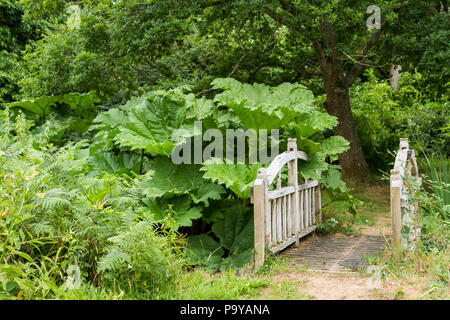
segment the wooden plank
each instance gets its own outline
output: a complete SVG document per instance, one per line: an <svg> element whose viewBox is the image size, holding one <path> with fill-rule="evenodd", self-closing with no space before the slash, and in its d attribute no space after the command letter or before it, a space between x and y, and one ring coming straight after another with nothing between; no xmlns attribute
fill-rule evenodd
<svg viewBox="0 0 450 320"><path fill-rule="evenodd" d="M255 267L257 268L261 267L264 263L264 252L265 248L264 235L264 179L257 179L254 184L254 234L255 254L254 259Z"/></svg>
<svg viewBox="0 0 450 320"><path fill-rule="evenodd" d="M304 237L312 232L316 229L316 226L312 226L304 230L302 230L296 235L290 237L283 242L283 243L275 245L270 248L269 249L270 252L275 253L280 251L284 249L290 245L294 243L300 238Z"/></svg>
<svg viewBox="0 0 450 320"><path fill-rule="evenodd" d="M305 193L305 228L308 228L310 226L309 221L309 189L305 189L304 191Z"/></svg>
<svg viewBox="0 0 450 320"><path fill-rule="evenodd" d="M312 191L312 199L311 197L312 207L312 224L315 225L316 221L315 217L316 213L316 192L315 194L316 187L315 187L311 189Z"/></svg>
<svg viewBox="0 0 450 320"><path fill-rule="evenodd" d="M401 230L402 226L401 207L401 189L403 181L400 176L400 170L393 169L389 172L391 173L390 180L390 195L391 213L392 235L392 243L393 257L395 262L399 263L401 259Z"/></svg>
<svg viewBox="0 0 450 320"><path fill-rule="evenodd" d="M277 241L276 234L276 214L277 210L276 206L277 200L272 200L274 201L271 201L272 206L271 204L272 209L271 214L271 240L272 244L276 243Z"/></svg>
<svg viewBox="0 0 450 320"><path fill-rule="evenodd" d="M268 249L273 253L275 253L280 251L284 249L290 245L296 242L297 238L296 236L292 236L288 238L285 241L270 248Z"/></svg>
<svg viewBox="0 0 450 320"><path fill-rule="evenodd" d="M306 154L306 153L297 150L296 152L290 152L288 151L284 152L276 157L275 158L269 166L269 167L265 168L264 173L267 179L267 184L271 184L279 172L280 172L281 168L289 162L295 159L300 159L307 160L308 158Z"/></svg>
<svg viewBox="0 0 450 320"><path fill-rule="evenodd" d="M292 231L292 199L293 195L291 194L290 194L286 196L287 200L287 236L289 237L293 234Z"/></svg>
<svg viewBox="0 0 450 320"><path fill-rule="evenodd" d="M283 240L287 238L287 196L283 196L282 199L283 206L282 209L282 222L283 236Z"/></svg>
<svg viewBox="0 0 450 320"><path fill-rule="evenodd" d="M303 159L297 154L297 158L287 163L288 169L288 186L293 188L294 190L293 194L290 195L289 208L290 206L289 214L290 212L289 225L289 235L295 235L299 229L299 217L298 194L297 188L298 184L298 158ZM288 151L297 153L297 146L296 139L290 138L288 141Z"/></svg>
<svg viewBox="0 0 450 320"><path fill-rule="evenodd" d="M311 226L313 225L313 221L312 217L313 213L313 202L312 204L313 197L312 192L313 194L313 188L310 188L309 191L309 209L310 207L309 214L309 226Z"/></svg>
<svg viewBox="0 0 450 320"><path fill-rule="evenodd" d="M295 187L291 186L287 186L289 187L284 187L280 189L269 191L268 192L268 199L271 200L279 198L289 194L295 193Z"/></svg>
<svg viewBox="0 0 450 320"><path fill-rule="evenodd" d="M270 200L266 198L265 205L266 214L265 217L265 242L267 246L270 246L272 243L271 233L272 225L272 204ZM265 191L267 195L267 185L265 185Z"/></svg>
<svg viewBox="0 0 450 320"><path fill-rule="evenodd" d="M316 201L316 205L318 213L317 216L318 216L317 221L318 219L318 223L322 223L322 219L321 196L321 192L320 183L317 187Z"/></svg>
<svg viewBox="0 0 450 320"><path fill-rule="evenodd" d="M280 171L277 175L277 190L281 189L281 169Z"/></svg>
<svg viewBox="0 0 450 320"><path fill-rule="evenodd" d="M276 222L277 238L276 238L278 243L280 243L282 240L282 227L281 223L282 207L281 198L279 198L273 201L277 201L277 218Z"/></svg>
<svg viewBox="0 0 450 320"><path fill-rule="evenodd" d="M299 191L312 188L317 186L320 183L316 180L311 180L313 181L310 181L298 186L297 190Z"/></svg>
<svg viewBox="0 0 450 320"><path fill-rule="evenodd" d="M300 191L300 223L299 230L303 230L305 228L304 225L304 191Z"/></svg>
<svg viewBox="0 0 450 320"><path fill-rule="evenodd" d="M394 165L394 170L398 170L401 177L402 176L404 175L404 168L406 167L407 157L408 150L404 149L403 150L399 150L397 153Z"/></svg>

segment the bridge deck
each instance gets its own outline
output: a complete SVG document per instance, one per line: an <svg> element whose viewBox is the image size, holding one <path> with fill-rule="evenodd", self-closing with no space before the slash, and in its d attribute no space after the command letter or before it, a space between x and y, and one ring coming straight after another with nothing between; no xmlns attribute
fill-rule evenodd
<svg viewBox="0 0 450 320"><path fill-rule="evenodd" d="M338 236L322 236L312 235L300 241L299 247L291 247L283 251L280 256L288 257L292 259L292 263L300 265L305 265L308 269L328 272L339 273L355 272L368 265L367 260L362 258L365 256L371 256L378 252L383 251L385 244L385 239L381 236L366 235Z"/></svg>

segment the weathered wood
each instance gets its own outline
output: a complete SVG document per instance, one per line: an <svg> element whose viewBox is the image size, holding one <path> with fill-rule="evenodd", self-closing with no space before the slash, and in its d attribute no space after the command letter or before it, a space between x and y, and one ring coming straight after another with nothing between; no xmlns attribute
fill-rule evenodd
<svg viewBox="0 0 450 320"><path fill-rule="evenodd" d="M409 177L413 176L421 182L419 176L419 171L416 160L414 150L409 149L409 143L407 138L401 138L399 145L399 151L397 152L393 170L391 170L390 185L392 231L392 248L394 260L398 263L401 259L403 249L409 248L408 243L416 240L415 237L418 232L417 227L414 223L417 217L414 209L418 203L409 204L408 197L414 197L414 190L409 190L408 185L405 184ZM403 226L407 226L413 232L408 238L403 238L401 233ZM402 210L405 212L403 215Z"/></svg>
<svg viewBox="0 0 450 320"><path fill-rule="evenodd" d="M311 198L312 204L312 215L311 213L312 219L312 224L315 224L316 208L316 195L315 193L316 187L315 187L311 189L312 191L312 200Z"/></svg>
<svg viewBox="0 0 450 320"><path fill-rule="evenodd" d="M390 195L391 213L392 235L392 243L393 257L396 262L400 262L401 258L401 230L402 226L401 207L401 195L402 181L399 170L393 169L389 172L391 173L390 182Z"/></svg>
<svg viewBox="0 0 450 320"><path fill-rule="evenodd" d="M265 257L264 256L265 245L264 232L264 218L265 214L264 209L264 179L257 179L253 185L254 187L254 237L255 251L254 256L255 262L255 266L258 267L263 266Z"/></svg>
<svg viewBox="0 0 450 320"><path fill-rule="evenodd" d="M298 244L299 239L316 229L316 213L321 207L319 181L313 180L299 184L298 177L298 159L307 160L307 156L304 152L298 151L295 139L288 139L288 150L275 158L268 168L262 168L258 170L257 178L251 189L251 199L254 204L255 216L255 266L260 267L264 261L264 251L266 247L273 252L277 252L294 243ZM288 177L287 186L282 186L281 173L284 165L287 165ZM273 182L276 178L276 189L269 191L269 187Z"/></svg>
<svg viewBox="0 0 450 320"><path fill-rule="evenodd" d="M305 191L300 191L300 230L304 229L305 227Z"/></svg>
<svg viewBox="0 0 450 320"><path fill-rule="evenodd" d="M316 199L316 206L318 213L318 219L317 219L319 223L322 223L322 216L321 199L321 192L320 183L317 187Z"/></svg>
<svg viewBox="0 0 450 320"><path fill-rule="evenodd" d="M286 248L290 245L294 243L300 238L302 238L314 231L316 228L316 226L312 226L308 228L300 231L299 232L299 233L286 239L283 243L277 245L270 248L269 249L270 252L275 253L280 251Z"/></svg>
<svg viewBox="0 0 450 320"><path fill-rule="evenodd" d="M287 198L286 196L281 197L283 205L282 206L282 240L286 239L287 237Z"/></svg>
<svg viewBox="0 0 450 320"><path fill-rule="evenodd" d="M271 184L282 168L285 165L290 161L297 159L307 160L308 158L306 154L304 152L300 151L292 152L286 151L276 157L275 158L270 165L266 169L265 173L267 180L268 183Z"/></svg>
<svg viewBox="0 0 450 320"><path fill-rule="evenodd" d="M298 192L297 188L298 182L298 159L296 139L288 139L288 152L296 153L297 157L296 157L288 163L288 186L294 189L293 196L291 196L290 205L291 209L290 222L290 227L291 227L289 231L290 235L295 235L299 229L299 224L298 203ZM299 242L297 240L296 244Z"/></svg>
<svg viewBox="0 0 450 320"><path fill-rule="evenodd" d="M314 180L306 182L305 183L298 186L297 189L299 191L309 189L317 186L319 182L317 180Z"/></svg>
<svg viewBox="0 0 450 320"><path fill-rule="evenodd" d="M265 244L266 246L270 246L272 244L272 240L271 236L272 232L271 233L272 225L272 202L267 199L265 199L265 208L266 212L265 219ZM265 194L267 194L267 185L265 185Z"/></svg>
<svg viewBox="0 0 450 320"><path fill-rule="evenodd" d="M310 194L310 189L306 189L305 192L305 214L306 222L305 226L307 229L310 225L310 197L309 192Z"/></svg>
<svg viewBox="0 0 450 320"><path fill-rule="evenodd" d="M291 186L287 186L289 187L283 187L280 189L279 189L268 191L268 199L271 200L279 198L289 194L295 193L295 187Z"/></svg>
<svg viewBox="0 0 450 320"><path fill-rule="evenodd" d="M282 204L281 202L282 198L279 198L274 201L277 201L277 218L276 222L277 238L276 238L278 243L280 243L282 239L282 224L281 226L282 221L281 217L282 213Z"/></svg>
<svg viewBox="0 0 450 320"><path fill-rule="evenodd" d="M277 209L276 204L277 204L276 200L272 200L274 201L271 201L272 212L271 217L272 217L271 228L271 234L272 244L276 243L277 241L276 220L277 222Z"/></svg>

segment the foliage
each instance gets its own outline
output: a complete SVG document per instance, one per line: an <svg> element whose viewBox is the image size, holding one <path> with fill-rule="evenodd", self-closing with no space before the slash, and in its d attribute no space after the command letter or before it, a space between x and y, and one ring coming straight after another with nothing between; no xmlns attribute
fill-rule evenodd
<svg viewBox="0 0 450 320"><path fill-rule="evenodd" d="M23 59L22 52L26 45L34 40L38 39L42 30L43 24L43 20L31 21L27 20L25 16L25 8L19 1L13 0L2 0L0 3L0 11L2 15L0 22L0 102L8 102L13 100L19 92L20 89L17 83L24 75L24 71L25 67Z"/></svg>
<svg viewBox="0 0 450 320"><path fill-rule="evenodd" d="M0 205L1 214L0 223L0 269L1 296L22 299L59 298L73 299L77 298L118 297L124 294L117 286L128 289L126 294L138 296L144 290L147 295L156 294L159 287L171 285L174 275L183 268L181 239L169 222L163 222L167 227L158 224L145 212L146 205L139 200L144 195L139 195L133 181L126 176L106 174L96 177L89 176L89 152L84 141L57 149L51 146L42 146L40 150L33 148L33 137L26 131L23 113L16 123L16 136L7 135L2 138L0 158L2 183ZM133 265L137 273L130 272L128 265ZM140 283L130 287L138 278ZM103 289L98 289L98 284L103 284ZM146 281L146 286L139 286ZM72 270L78 270L74 275Z"/></svg>
<svg viewBox="0 0 450 320"><path fill-rule="evenodd" d="M408 137L411 145L417 149L422 149L432 153L440 150L445 154L450 154L450 141L445 135L444 128L450 121L450 111L445 93L442 100L433 101L426 99L418 88L418 84L422 76L418 74L401 73L398 90L391 88L388 83L377 81L373 72L368 74L370 80L356 85L351 92L351 99L353 110L363 149L367 160L374 170L386 170L390 165L391 157L387 150L397 150L399 138Z"/></svg>

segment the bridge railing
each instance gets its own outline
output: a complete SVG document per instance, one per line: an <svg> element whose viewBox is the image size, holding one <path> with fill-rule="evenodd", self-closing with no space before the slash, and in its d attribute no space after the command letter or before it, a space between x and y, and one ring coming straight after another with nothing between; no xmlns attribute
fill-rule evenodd
<svg viewBox="0 0 450 320"><path fill-rule="evenodd" d="M297 150L296 139L289 139L287 151L277 156L268 167L259 169L257 177L252 186L252 201L254 205L254 229L255 251L255 267L261 267L264 262L266 248L274 253L279 251L294 243L298 245L298 240L316 229L316 223L322 221L320 184L318 180L307 180L299 185L298 178L298 160L308 160L306 153ZM282 187L282 171L284 166L287 166L287 185ZM270 190L274 181L276 185Z"/></svg>
<svg viewBox="0 0 450 320"><path fill-rule="evenodd" d="M401 138L393 169L390 172L390 196L391 214L392 236L392 247L394 260L401 261L402 250L415 245L414 242L417 238L420 231L415 222L417 218L418 204L414 199L414 190L410 190L409 186L412 185L406 182L412 178L417 180L419 186L421 183L421 179L419 176L419 171L416 160L414 150L409 148L409 143L407 138ZM407 237L402 237L402 231L409 230Z"/></svg>

